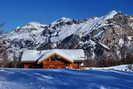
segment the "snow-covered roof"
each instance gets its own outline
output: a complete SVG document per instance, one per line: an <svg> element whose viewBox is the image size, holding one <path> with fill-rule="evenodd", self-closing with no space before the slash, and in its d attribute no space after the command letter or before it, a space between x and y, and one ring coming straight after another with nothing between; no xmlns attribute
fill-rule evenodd
<svg viewBox="0 0 133 89"><path fill-rule="evenodd" d="M78 60L76 61L80 60L84 60L85 59L85 55L83 50L81 49L53 49L49 50L45 50L41 51L33 50L27 50L23 52L25 53L23 53L21 61L24 62L34 62L38 60L38 62L40 62L45 59L54 54L55 54L55 53L60 55L72 62Z"/></svg>

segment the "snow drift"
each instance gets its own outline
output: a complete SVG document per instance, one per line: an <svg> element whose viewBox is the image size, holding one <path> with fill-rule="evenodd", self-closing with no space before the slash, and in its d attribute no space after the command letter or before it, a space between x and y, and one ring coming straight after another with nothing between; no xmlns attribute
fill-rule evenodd
<svg viewBox="0 0 133 89"><path fill-rule="evenodd" d="M133 87L133 72L125 72L110 70L80 70L62 69L46 69L48 70L42 69L0 69L0 89L132 89Z"/></svg>

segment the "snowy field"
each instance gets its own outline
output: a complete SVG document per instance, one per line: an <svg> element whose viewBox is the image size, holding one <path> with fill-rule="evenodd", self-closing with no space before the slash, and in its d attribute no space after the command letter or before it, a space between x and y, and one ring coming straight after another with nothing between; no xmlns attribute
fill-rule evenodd
<svg viewBox="0 0 133 89"><path fill-rule="evenodd" d="M85 68L88 70L92 69L93 70L112 70L125 71L133 72L133 63L132 65L132 69L130 69L129 70L128 65L121 65L108 67L93 67Z"/></svg>
<svg viewBox="0 0 133 89"><path fill-rule="evenodd" d="M62 69L35 69L37 70L29 69L0 69L0 89L133 89L133 72L126 72L111 70L80 70Z"/></svg>

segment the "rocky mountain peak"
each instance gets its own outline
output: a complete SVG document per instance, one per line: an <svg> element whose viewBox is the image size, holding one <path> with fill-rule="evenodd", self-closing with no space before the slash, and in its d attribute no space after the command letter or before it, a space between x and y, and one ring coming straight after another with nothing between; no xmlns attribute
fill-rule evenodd
<svg viewBox="0 0 133 89"><path fill-rule="evenodd" d="M112 11L108 13L108 14L104 16L105 20L110 19L111 19L120 12L117 12L119 11L113 10Z"/></svg>
<svg viewBox="0 0 133 89"><path fill-rule="evenodd" d="M29 22L29 23L21 27L24 28L38 28L36 29L47 26L46 24L42 24L38 22Z"/></svg>
<svg viewBox="0 0 133 89"><path fill-rule="evenodd" d="M51 24L53 25L58 24L63 22L67 22L72 21L72 19L64 17L63 17L59 19L58 19Z"/></svg>
<svg viewBox="0 0 133 89"><path fill-rule="evenodd" d="M38 26L43 25L41 23L37 22L29 22L29 23L25 25L30 26Z"/></svg>
<svg viewBox="0 0 133 89"><path fill-rule="evenodd" d="M78 48L84 49L88 58L93 58L97 59L98 58L102 59L110 57L113 59L121 59L123 54L121 49L123 48L121 47L126 47L126 50L128 50L128 47L133 45L133 41L127 39L132 36L133 36L133 17L131 16L127 16L118 12L114 10L108 14L104 16L84 19L72 19L63 17L59 19L48 25L47 24L43 24L36 22L31 22L23 26L20 26L10 33L7 34L4 38L9 41L8 42L9 48L16 52L21 49L30 49L43 50L52 48L57 47L55 48L70 49L80 49ZM14 48L18 48L18 50L15 50ZM129 50L131 51L132 49L132 54L133 52L132 48ZM104 50L110 50L110 52L106 51ZM52 46L55 45L57 46Z"/></svg>
<svg viewBox="0 0 133 89"><path fill-rule="evenodd" d="M29 32L37 30L42 30L47 26L49 25L45 24L42 24L38 22L28 22L30 23L20 26L19 26L12 32L16 32L19 33L17 32L21 33L25 32Z"/></svg>

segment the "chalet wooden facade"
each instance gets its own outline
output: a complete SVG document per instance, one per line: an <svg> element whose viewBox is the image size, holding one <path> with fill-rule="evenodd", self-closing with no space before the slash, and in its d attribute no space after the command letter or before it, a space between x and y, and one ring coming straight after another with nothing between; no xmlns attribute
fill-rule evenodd
<svg viewBox="0 0 133 89"><path fill-rule="evenodd" d="M29 50L25 51L23 55L21 61L22 59L22 63L24 67L25 68L47 68L45 69L50 68L81 68L81 64L82 62L85 58L84 51L81 49L53 49L49 50L45 50L41 51Z"/></svg>

